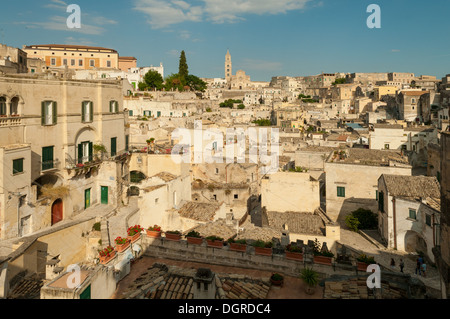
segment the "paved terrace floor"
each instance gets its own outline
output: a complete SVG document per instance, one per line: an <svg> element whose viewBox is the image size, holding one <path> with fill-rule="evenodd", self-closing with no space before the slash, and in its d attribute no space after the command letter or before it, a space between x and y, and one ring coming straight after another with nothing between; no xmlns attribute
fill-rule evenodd
<svg viewBox="0 0 450 319"><path fill-rule="evenodd" d="M94 218L107 216L115 212L115 208L110 205L102 205L98 204L91 207L73 217L64 220L54 225L40 230L34 233L18 238L9 239L0 241L0 260L8 256L13 252L12 245L19 242L26 242L31 241L36 238L43 236L62 229L88 220ZM127 206L119 209L119 211L127 210Z"/></svg>
<svg viewBox="0 0 450 319"><path fill-rule="evenodd" d="M179 261L144 256L131 266L131 271L129 275L119 282L115 293L112 297L112 299L120 299L123 294L129 285L137 279L140 275L144 273L156 263L171 265L183 268L192 268L196 269L201 268L208 268L212 271L219 274L241 274L255 279L264 278L270 278L272 274L271 272L256 270L234 267L214 265L193 262ZM305 286L301 279L299 278L285 276L283 287L276 287L272 286L268 292L267 299L323 299L324 288L319 286L316 289L314 295L309 295L305 293Z"/></svg>
<svg viewBox="0 0 450 319"><path fill-rule="evenodd" d="M381 265L395 272L400 272L400 259L403 259L405 266L403 272L410 275L414 278L418 278L420 280L427 286L440 291L440 280L437 268L427 264L427 272L426 277L415 274L417 255L410 254L408 253L385 248L380 248L373 244L358 233L353 232L349 230L344 226L341 226L341 238L340 243L371 256L375 256L375 261ZM396 267L393 269L390 268L391 257L395 260Z"/></svg>

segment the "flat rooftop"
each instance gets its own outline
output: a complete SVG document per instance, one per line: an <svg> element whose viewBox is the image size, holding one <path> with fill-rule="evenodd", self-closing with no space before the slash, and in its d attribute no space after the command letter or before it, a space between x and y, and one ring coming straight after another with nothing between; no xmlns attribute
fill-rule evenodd
<svg viewBox="0 0 450 319"><path fill-rule="evenodd" d="M407 156L403 155L401 151L393 150L377 150L354 148L347 149L333 152L329 158L328 157L327 163L351 164L373 166L396 166L396 164L399 166L410 166L409 161Z"/></svg>

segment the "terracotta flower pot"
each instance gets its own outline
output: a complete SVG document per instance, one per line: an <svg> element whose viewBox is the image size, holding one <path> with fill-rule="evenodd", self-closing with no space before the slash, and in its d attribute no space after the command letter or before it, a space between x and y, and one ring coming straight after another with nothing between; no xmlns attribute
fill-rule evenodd
<svg viewBox="0 0 450 319"><path fill-rule="evenodd" d="M165 233L165 237L167 240L174 241L180 241L181 239L181 235L179 234Z"/></svg>
<svg viewBox="0 0 450 319"><path fill-rule="evenodd" d="M118 253L119 251L119 253L124 251L130 247L130 241L127 241L127 243L119 245L116 245L116 249Z"/></svg>
<svg viewBox="0 0 450 319"><path fill-rule="evenodd" d="M284 280L283 279L279 280L275 280L271 278L270 280L272 284L272 285L277 286L282 286L284 282Z"/></svg>
<svg viewBox="0 0 450 319"><path fill-rule="evenodd" d="M141 237L141 233L136 233L136 234L132 236L128 236L127 239L132 242L132 243L136 241Z"/></svg>
<svg viewBox="0 0 450 319"><path fill-rule="evenodd" d="M190 244L201 245L203 242L203 238L191 237L186 237L188 243Z"/></svg>
<svg viewBox="0 0 450 319"><path fill-rule="evenodd" d="M242 252L246 252L246 250L247 246L245 244L231 243L230 244L230 250L235 251Z"/></svg>
<svg viewBox="0 0 450 319"><path fill-rule="evenodd" d="M332 257L320 256L314 256L314 263L319 264L327 265L331 265L332 263Z"/></svg>
<svg viewBox="0 0 450 319"><path fill-rule="evenodd" d="M154 231L146 230L147 236L150 237L155 238L159 238L161 237L161 233L163 232L159 231Z"/></svg>
<svg viewBox="0 0 450 319"><path fill-rule="evenodd" d="M109 256L99 256L100 263L102 264L106 264L111 261L111 260L115 258L116 254L116 251L113 251L109 253Z"/></svg>
<svg viewBox="0 0 450 319"><path fill-rule="evenodd" d="M207 244L209 247L218 248L223 248L223 246L224 242L222 241L217 241L207 240Z"/></svg>
<svg viewBox="0 0 450 319"><path fill-rule="evenodd" d="M367 263L361 262L358 261L357 264L357 270L360 271L366 272L368 265Z"/></svg>
<svg viewBox="0 0 450 319"><path fill-rule="evenodd" d="M258 255L268 256L272 256L272 248L265 248L259 247L255 247L255 254Z"/></svg>
<svg viewBox="0 0 450 319"><path fill-rule="evenodd" d="M286 259L291 260L299 261L303 261L303 255L302 253L292 252L286 251Z"/></svg>

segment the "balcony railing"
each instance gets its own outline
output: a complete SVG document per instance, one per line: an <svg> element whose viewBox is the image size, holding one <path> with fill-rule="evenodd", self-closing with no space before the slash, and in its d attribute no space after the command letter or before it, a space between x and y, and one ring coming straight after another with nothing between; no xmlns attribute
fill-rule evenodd
<svg viewBox="0 0 450 319"><path fill-rule="evenodd" d="M43 172L54 169L59 169L60 165L60 161L58 160L52 160L50 161L45 161L41 162L41 164L42 172Z"/></svg>
<svg viewBox="0 0 450 319"><path fill-rule="evenodd" d="M4 117L6 116L0 116L0 127L2 127L17 126L22 125L22 118L18 116Z"/></svg>

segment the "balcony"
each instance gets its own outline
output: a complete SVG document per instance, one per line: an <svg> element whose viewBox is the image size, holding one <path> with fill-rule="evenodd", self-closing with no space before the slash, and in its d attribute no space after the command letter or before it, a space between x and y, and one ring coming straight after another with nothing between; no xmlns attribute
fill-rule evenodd
<svg viewBox="0 0 450 319"><path fill-rule="evenodd" d="M60 169L60 164L62 163L58 160L50 160L52 161L48 161L40 162L41 168L41 172L44 173L45 173L52 170L56 170Z"/></svg>
<svg viewBox="0 0 450 319"><path fill-rule="evenodd" d="M9 116L11 117L3 116L4 115L0 116L0 127L5 127L18 126L22 125L22 119L19 115L15 116Z"/></svg>

